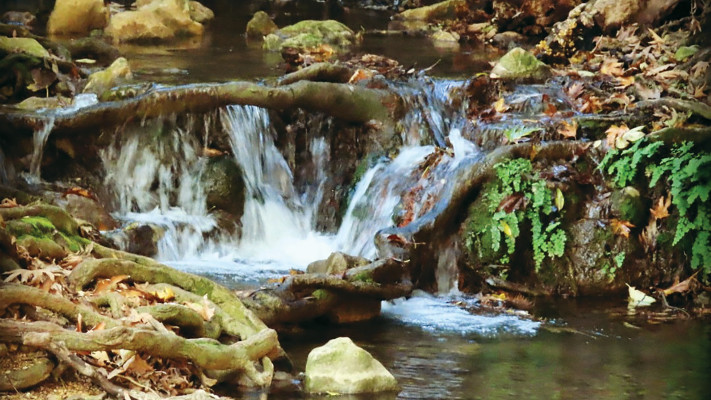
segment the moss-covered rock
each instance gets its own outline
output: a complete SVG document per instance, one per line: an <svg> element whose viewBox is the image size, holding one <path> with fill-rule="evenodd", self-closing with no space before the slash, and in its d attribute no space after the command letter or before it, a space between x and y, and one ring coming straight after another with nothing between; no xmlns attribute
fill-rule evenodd
<svg viewBox="0 0 711 400"><path fill-rule="evenodd" d="M169 40L182 36L201 36L205 27L200 23L192 18L198 14L191 14L191 9L188 0L147 0L137 3L137 10L126 11L113 15L106 30L107 34L113 37L115 42Z"/></svg>
<svg viewBox="0 0 711 400"><path fill-rule="evenodd" d="M360 257L353 256L340 252L334 252L325 260L315 261L308 265L307 269L307 273L343 274L348 269L366 265L370 263L370 260Z"/></svg>
<svg viewBox="0 0 711 400"><path fill-rule="evenodd" d="M222 156L209 159L202 177L202 182L207 198L206 200L208 208L223 210L239 218L241 217L244 211L245 193L245 185L241 169L232 157L228 156Z"/></svg>
<svg viewBox="0 0 711 400"><path fill-rule="evenodd" d="M396 380L384 366L365 350L357 346L348 337L341 337L330 341L323 346L314 349L309 353L306 364L304 388L307 393L333 393L340 394L371 393L391 391L398 391L399 387Z"/></svg>
<svg viewBox="0 0 711 400"><path fill-rule="evenodd" d="M414 20L432 22L447 20L456 18L458 13L468 10L467 1L465 0L448 0L427 6L411 9L404 11L396 15L395 18L403 20Z"/></svg>
<svg viewBox="0 0 711 400"><path fill-rule="evenodd" d="M102 71L95 72L89 76L88 81L84 89L84 93L93 93L100 95L115 86L124 81L132 78L131 70L127 60L123 57L120 57L113 62L109 67Z"/></svg>
<svg viewBox="0 0 711 400"><path fill-rule="evenodd" d="M356 36L352 30L340 22L333 20L318 21L316 20L305 20L292 25L287 26L274 33L267 35L264 39L264 48L271 51L280 51L286 48L292 48L302 50L318 47L323 44L333 46L336 50L348 48L356 42Z"/></svg>
<svg viewBox="0 0 711 400"><path fill-rule="evenodd" d="M7 53L23 53L34 57L45 58L50 56L48 51L36 40L32 38L12 37L8 37L0 36L0 51Z"/></svg>
<svg viewBox="0 0 711 400"><path fill-rule="evenodd" d="M268 35L278 30L278 27L269 16L266 12L262 11L257 11L253 16L251 20L247 24L246 29L246 33L248 37L256 38L260 38L264 36Z"/></svg>
<svg viewBox="0 0 711 400"><path fill-rule="evenodd" d="M494 78L509 80L520 80L543 81L551 76L551 71L549 66L539 60L532 54L521 48L518 47L511 50L502 57L496 64L492 70L490 76Z"/></svg>

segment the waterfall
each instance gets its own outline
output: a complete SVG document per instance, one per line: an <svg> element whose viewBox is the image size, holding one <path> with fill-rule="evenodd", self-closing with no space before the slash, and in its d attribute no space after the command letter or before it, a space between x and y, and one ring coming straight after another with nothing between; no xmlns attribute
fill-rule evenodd
<svg viewBox="0 0 711 400"><path fill-rule="evenodd" d="M236 161L243 168L247 189L242 235L237 250L240 256L257 261L304 267L311 261L327 257L333 249L329 238L312 230L311 210L303 205L293 185L293 176L286 161L274 144L268 113L263 109L251 106L230 106L222 111L221 118L225 131L229 133L230 142Z"/></svg>
<svg viewBox="0 0 711 400"><path fill-rule="evenodd" d="M44 152L44 148L51 132L54 127L55 117L52 116L44 118L42 126L33 132L33 151L30 163L30 173L27 178L30 183L38 183L40 180L42 157Z"/></svg>

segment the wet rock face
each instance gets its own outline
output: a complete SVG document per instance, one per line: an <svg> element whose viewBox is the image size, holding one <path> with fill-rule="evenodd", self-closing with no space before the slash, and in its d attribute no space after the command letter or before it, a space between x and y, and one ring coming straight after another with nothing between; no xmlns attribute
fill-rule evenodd
<svg viewBox="0 0 711 400"><path fill-rule="evenodd" d="M109 15L108 9L104 4L104 0L56 0L54 8L49 18L47 29L49 34L87 34L94 29L101 29L105 27L108 21Z"/></svg>
<svg viewBox="0 0 711 400"><path fill-rule="evenodd" d="M217 209L225 211L240 219L243 214L245 198L245 184L242 175L242 171L231 156L220 156L209 159L202 177L208 209Z"/></svg>
<svg viewBox="0 0 711 400"><path fill-rule="evenodd" d="M378 361L366 351L354 344L350 338L342 337L330 341L323 346L313 349L308 356L305 371L305 391L309 393L327 393L346 394L383 392L399 390L397 382L390 372Z"/></svg>
<svg viewBox="0 0 711 400"><path fill-rule="evenodd" d="M516 30L523 29L524 33L537 34L542 33L542 28L547 27L564 18L574 7L581 2L578 0L493 0L493 10L499 27L503 29Z"/></svg>

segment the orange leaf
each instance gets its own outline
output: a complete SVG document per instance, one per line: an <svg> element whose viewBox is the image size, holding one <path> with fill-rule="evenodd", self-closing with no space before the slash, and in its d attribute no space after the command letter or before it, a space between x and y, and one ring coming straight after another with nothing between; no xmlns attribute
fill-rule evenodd
<svg viewBox="0 0 711 400"><path fill-rule="evenodd" d="M63 197L65 197L70 194L76 195L82 197L83 197L97 201L98 201L98 199L93 193L86 189L79 187L73 187L63 192Z"/></svg>
<svg viewBox="0 0 711 400"><path fill-rule="evenodd" d="M363 69L357 69L350 78L348 82L349 83L351 84L356 83L360 81L369 79L373 77L375 73L371 70Z"/></svg>
<svg viewBox="0 0 711 400"><path fill-rule="evenodd" d="M668 208L671 204L671 196L667 197L661 196L653 208L650 209L652 217L656 220L665 218L669 216Z"/></svg>
<svg viewBox="0 0 711 400"><path fill-rule="evenodd" d="M610 221L614 234L625 237L625 238L629 238L630 228L634 228L635 225L628 221L624 221L617 219L612 219Z"/></svg>
<svg viewBox="0 0 711 400"><path fill-rule="evenodd" d="M504 99L505 98L501 98L495 102L493 106L494 110L498 113L502 113L507 111L509 110L509 106L505 104Z"/></svg>
<svg viewBox="0 0 711 400"><path fill-rule="evenodd" d="M78 314L77 316L76 329L77 332L82 332L82 314Z"/></svg>
<svg viewBox="0 0 711 400"><path fill-rule="evenodd" d="M128 275L118 275L110 278L99 280L96 285L94 292L94 294L100 294L100 293L114 289L118 283L128 278Z"/></svg>
<svg viewBox="0 0 711 400"><path fill-rule="evenodd" d="M389 242L398 244L399 245L404 246L407 244L407 240L402 236L397 234L392 234L387 237L387 238Z"/></svg>
<svg viewBox="0 0 711 400"><path fill-rule="evenodd" d="M139 356L139 354L135 354L132 360L126 369L126 371L131 371L138 375L148 373L153 371L155 369L151 365L147 363L144 359Z"/></svg>
<svg viewBox="0 0 711 400"><path fill-rule="evenodd" d="M100 323L96 325L89 330L90 332L93 331L99 331L104 330L105 326L106 326L105 322L100 322Z"/></svg>
<svg viewBox="0 0 711 400"><path fill-rule="evenodd" d="M558 129L558 133L565 138L571 138L573 139L577 137L577 133L578 125L577 121L573 120L572 124L565 121L561 121L561 125Z"/></svg>
<svg viewBox="0 0 711 400"><path fill-rule="evenodd" d="M624 123L619 126L615 125L611 125L606 131L607 137L607 145L614 148L617 137L630 130Z"/></svg>
<svg viewBox="0 0 711 400"><path fill-rule="evenodd" d="M557 110L557 107L552 103L548 102L546 105L544 112L547 116L551 117L556 114Z"/></svg>
<svg viewBox="0 0 711 400"><path fill-rule="evenodd" d="M695 278L699 271L697 271L687 279L681 282L677 282L670 287L664 290L664 295L668 296L673 293L682 293L687 291L691 288L691 284ZM678 281L678 277L677 280Z"/></svg>

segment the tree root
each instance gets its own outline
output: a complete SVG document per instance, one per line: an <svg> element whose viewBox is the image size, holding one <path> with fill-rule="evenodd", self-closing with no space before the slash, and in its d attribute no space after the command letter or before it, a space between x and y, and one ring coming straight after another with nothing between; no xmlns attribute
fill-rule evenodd
<svg viewBox="0 0 711 400"><path fill-rule="evenodd" d="M55 361L50 360L47 356L37 353L33 358L32 364L26 367L14 370L4 371L0 372L0 392L5 391L9 391L25 389L36 385L46 380L54 369L56 365Z"/></svg>
<svg viewBox="0 0 711 400"><path fill-rule="evenodd" d="M203 318L195 310L179 304L157 304L150 306L139 307L135 310L141 313L147 313L154 317L157 321L177 326L181 329L181 334L188 337L203 337L215 339L219 337L220 329L208 328Z"/></svg>
<svg viewBox="0 0 711 400"><path fill-rule="evenodd" d="M249 82L231 82L220 84L196 84L155 90L130 99L103 103L84 108L72 114L60 114L55 116L53 132L71 134L124 123L131 120L140 120L172 114L193 113L202 113L220 107L232 104L247 105L280 110L291 108L302 108L307 111L322 112L345 121L363 123L371 120L390 121L392 111L396 108L398 96L391 92L338 83L299 81L288 85L276 87L268 87ZM3 133L14 136L19 132L30 133L45 123L46 117L24 112L0 114L0 126Z"/></svg>
<svg viewBox="0 0 711 400"><path fill-rule="evenodd" d="M68 235L79 235L79 226L75 220L64 210L58 207L40 203L36 204L7 208L0 208L0 215L5 221L19 219L28 216L40 216L48 219L54 226L58 230Z"/></svg>
<svg viewBox="0 0 711 400"><path fill-rule="evenodd" d="M110 254L127 258L127 260L112 258L86 260L77 266L68 277L68 282L78 289L83 288L98 278L108 278L118 275L129 275L131 279L138 282L159 283L166 283L196 294L200 296L206 295L209 300L219 307L235 321L240 321L239 326L231 323L231 334L243 339L247 338L267 328L252 312L243 305L237 296L226 288L206 278L178 271L157 262L149 258L133 255L116 250L107 249L99 245L94 245L94 253L98 252L102 255Z"/></svg>
<svg viewBox="0 0 711 400"><path fill-rule="evenodd" d="M302 80L323 82L344 83L348 82L354 71L350 68L344 65L323 62L321 63L316 63L297 71L287 74L278 80L278 86L288 85Z"/></svg>
<svg viewBox="0 0 711 400"><path fill-rule="evenodd" d="M680 111L687 111L702 117L707 120L711 120L711 106L696 100L685 100L668 97L664 97L656 100L641 101L637 104L637 108L641 110L645 110L658 108L664 106Z"/></svg>
<svg viewBox="0 0 711 400"><path fill-rule="evenodd" d="M3 319L0 323L0 341L8 342L43 348L48 348L52 343L56 344L63 343L69 351L101 351L121 349L137 351L167 359L184 359L189 360L202 369L229 370L241 370L250 375L251 363L268 355L278 344L276 332L270 329L266 329L247 339L230 345L225 345L211 339L186 339L171 332L160 332L150 329L139 327L118 326L113 328L82 333L65 329L58 325L46 322L28 322Z"/></svg>

